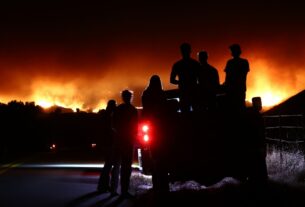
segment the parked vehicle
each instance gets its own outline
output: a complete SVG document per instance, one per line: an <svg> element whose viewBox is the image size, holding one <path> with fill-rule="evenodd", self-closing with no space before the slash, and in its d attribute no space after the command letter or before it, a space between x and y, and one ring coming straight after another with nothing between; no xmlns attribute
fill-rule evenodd
<svg viewBox="0 0 305 207"><path fill-rule="evenodd" d="M194 111L183 114L177 111L173 120L166 126L171 126L171 131L166 138L167 140L160 143L166 143L166 152L163 159L168 163L166 167L169 175L169 181L178 181L195 180L203 184L211 184L216 182L225 177L234 177L241 180L246 180L249 175L250 154L256 146L259 127L256 123L259 112L256 113L252 106L240 112L235 112L222 107L225 103L219 103L219 108L212 111ZM153 167L152 165L154 158L151 152L151 146L154 141L154 135L159 132L154 131L154 124L148 120L142 120L139 125L139 161L143 174L151 174ZM168 101L173 101L173 91L170 91ZM218 101L224 101L223 97L220 97Z"/></svg>

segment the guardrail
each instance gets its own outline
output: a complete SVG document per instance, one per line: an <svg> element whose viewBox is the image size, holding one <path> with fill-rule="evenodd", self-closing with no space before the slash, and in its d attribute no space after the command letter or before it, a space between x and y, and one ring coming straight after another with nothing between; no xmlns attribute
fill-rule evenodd
<svg viewBox="0 0 305 207"><path fill-rule="evenodd" d="M265 132L267 141L275 141L277 142L290 144L295 143L297 144L305 142L305 136L304 119L302 114L295 114L293 115L269 115L263 116L265 124Z"/></svg>
<svg viewBox="0 0 305 207"><path fill-rule="evenodd" d="M267 137L266 136L266 140L270 141L274 141L282 143L293 144L300 144L305 142L304 140L300 140L290 141L284 140L274 139Z"/></svg>

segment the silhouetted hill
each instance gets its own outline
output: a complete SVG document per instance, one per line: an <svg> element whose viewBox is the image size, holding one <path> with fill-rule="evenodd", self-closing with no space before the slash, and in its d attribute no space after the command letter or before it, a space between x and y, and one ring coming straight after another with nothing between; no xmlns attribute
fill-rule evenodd
<svg viewBox="0 0 305 207"><path fill-rule="evenodd" d="M106 144L107 140L105 134L104 120L102 114L83 112L74 112L70 109L55 106L46 111L40 107L35 105L34 102L30 103L25 103L18 101L12 101L7 104L0 104L0 130L2 134L0 141L0 162L10 161L24 156L38 152L48 152L51 145L55 144L57 149L71 149L92 150L92 143L96 144L101 152L105 151Z"/></svg>
<svg viewBox="0 0 305 207"><path fill-rule="evenodd" d="M43 110L47 113L51 113L53 112L62 113L71 113L75 112L70 108L67 108L59 106L54 105L54 106L49 107L49 108Z"/></svg>
<svg viewBox="0 0 305 207"><path fill-rule="evenodd" d="M291 97L285 101L278 105L265 112L264 115L268 115L289 114L304 114L305 110L305 89L297 94Z"/></svg>

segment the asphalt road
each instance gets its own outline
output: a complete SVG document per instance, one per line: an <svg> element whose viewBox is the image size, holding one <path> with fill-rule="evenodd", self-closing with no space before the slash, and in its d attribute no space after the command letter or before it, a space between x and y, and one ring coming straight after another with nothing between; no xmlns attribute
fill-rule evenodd
<svg viewBox="0 0 305 207"><path fill-rule="evenodd" d="M118 197L111 198L109 193L99 195L96 191L97 184L103 164L102 158L81 152L61 152L59 153L42 153L23 158L17 161L0 165L0 207L18 207L23 206L36 207L57 207L106 206L129 206L133 205L135 199L123 200ZM133 186L139 187L143 182L151 186L151 178L143 177L140 173L135 162L135 167L132 176L131 190L133 194L138 195L143 191L139 188L135 189Z"/></svg>
<svg viewBox="0 0 305 207"><path fill-rule="evenodd" d="M18 207L22 206L41 207L63 207L100 206L130 206L134 205L134 199L129 199L122 200L119 196L110 198L110 193L98 194L96 190L99 173L96 169L71 169L49 168L23 168L20 166L3 169L0 175L0 207ZM135 171L132 178L135 179L137 173ZM139 195L138 192L133 191L133 193Z"/></svg>

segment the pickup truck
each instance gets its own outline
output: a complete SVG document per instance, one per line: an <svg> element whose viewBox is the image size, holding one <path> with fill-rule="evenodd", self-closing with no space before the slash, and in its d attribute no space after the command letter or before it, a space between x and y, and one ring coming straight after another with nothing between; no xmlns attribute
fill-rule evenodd
<svg viewBox="0 0 305 207"><path fill-rule="evenodd" d="M163 127L169 127L171 131L164 141L158 142L167 146L161 146L166 152L162 154L162 159L166 164L165 168L168 173L168 179L170 182L175 181L181 181L194 180L205 185L213 184L225 177L233 177L242 180L247 180L251 174L251 164L254 154L264 147L263 127L260 121L260 113L252 106L248 107L244 110L237 112L230 110L224 106L225 97L218 97L218 108L211 111L192 111L188 113L180 113L178 108L176 108L171 123ZM154 164L154 156L151 151L151 147L154 142L154 134L159 133L155 131L154 124L149 120L142 120L139 125L139 146L138 153L140 168L144 174L151 174ZM175 106L174 102L178 103L176 90L166 91L168 102Z"/></svg>

